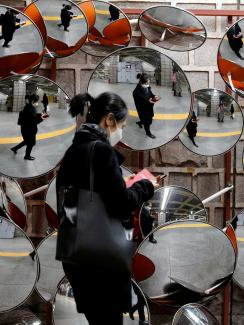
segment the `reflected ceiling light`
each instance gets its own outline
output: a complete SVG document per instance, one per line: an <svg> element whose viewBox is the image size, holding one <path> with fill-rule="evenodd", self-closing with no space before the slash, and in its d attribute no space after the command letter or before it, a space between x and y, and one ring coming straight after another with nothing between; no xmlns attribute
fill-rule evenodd
<svg viewBox="0 0 244 325"><path fill-rule="evenodd" d="M171 189L166 187L165 189L163 198L161 206L161 210L164 210L165 207L169 196L170 190Z"/></svg>
<svg viewBox="0 0 244 325"><path fill-rule="evenodd" d="M194 322L196 324L201 325L205 325L206 323L201 321L200 318L197 317L191 310L187 310L187 315L186 315L188 319L189 319ZM188 317L189 315L189 318Z"/></svg>
<svg viewBox="0 0 244 325"><path fill-rule="evenodd" d="M25 75L21 77L20 80L21 80L25 81L30 79L32 76L28 75Z"/></svg>

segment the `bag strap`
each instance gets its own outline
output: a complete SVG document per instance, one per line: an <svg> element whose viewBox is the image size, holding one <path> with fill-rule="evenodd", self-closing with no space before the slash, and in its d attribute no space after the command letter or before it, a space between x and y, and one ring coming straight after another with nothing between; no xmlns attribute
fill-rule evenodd
<svg viewBox="0 0 244 325"><path fill-rule="evenodd" d="M94 150L95 146L98 141L97 140L89 143L88 152L89 150L89 157L88 161L89 165L89 189L91 193L91 200L93 199L94 185L94 170L93 166Z"/></svg>

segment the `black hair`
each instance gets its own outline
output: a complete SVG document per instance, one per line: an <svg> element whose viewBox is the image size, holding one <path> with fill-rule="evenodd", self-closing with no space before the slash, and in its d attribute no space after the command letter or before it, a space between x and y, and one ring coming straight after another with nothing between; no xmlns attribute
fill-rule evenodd
<svg viewBox="0 0 244 325"><path fill-rule="evenodd" d="M99 124L101 122L102 118L109 114L109 113L113 113L114 117L116 121L120 121L126 118L127 112L127 107L125 103L122 98L118 95L114 93L110 92L105 92L97 96L99 97L94 98L88 93L79 94L73 97L70 103L70 107L69 112L73 118L79 114L83 115L86 104L90 105L89 106L86 117L86 122L89 123Z"/></svg>
<svg viewBox="0 0 244 325"><path fill-rule="evenodd" d="M28 97L25 99L28 99L31 104L33 102L34 103L38 102L39 98L40 97L36 94L32 94L32 95L27 96L29 95L25 96Z"/></svg>
<svg viewBox="0 0 244 325"><path fill-rule="evenodd" d="M65 4L63 4L63 7L68 10L71 10L72 6L71 8L71 5L67 4L69 5Z"/></svg>
<svg viewBox="0 0 244 325"><path fill-rule="evenodd" d="M147 73L138 73L137 75L137 79L139 79L139 81L143 84L147 83L149 79L149 77Z"/></svg>

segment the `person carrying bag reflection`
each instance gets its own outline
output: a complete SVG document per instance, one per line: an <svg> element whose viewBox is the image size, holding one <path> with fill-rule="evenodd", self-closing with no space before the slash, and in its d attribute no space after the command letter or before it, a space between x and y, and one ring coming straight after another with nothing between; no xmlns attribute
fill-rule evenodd
<svg viewBox="0 0 244 325"><path fill-rule="evenodd" d="M16 155L18 150L24 146L26 146L26 152L24 158L26 160L34 160L35 158L31 156L31 152L36 143L36 135L38 131L37 125L47 118L49 117L45 114L36 113L37 111L39 96L35 94L30 95L26 97L26 104L23 110L19 114L18 125L22 126L21 127L21 132L23 139L23 141L14 147L10 148Z"/></svg>
<svg viewBox="0 0 244 325"><path fill-rule="evenodd" d="M72 144L65 154L58 172L56 182L59 225L56 258L62 261L64 271L73 289L77 309L78 313L84 313L90 325L106 324L111 325L123 325L123 312L128 312L131 307L131 275L130 271L131 263L130 256L125 256L125 248L129 242L121 231L122 225L130 219L133 211L154 194L154 185L148 180L140 180L127 189L120 167L125 158L112 147L122 139L122 131L126 122L127 108L123 100L117 94L106 92L93 99L88 93L75 96L70 102L70 112L73 117L83 113L85 105L89 106L85 124L81 125L76 133Z"/></svg>

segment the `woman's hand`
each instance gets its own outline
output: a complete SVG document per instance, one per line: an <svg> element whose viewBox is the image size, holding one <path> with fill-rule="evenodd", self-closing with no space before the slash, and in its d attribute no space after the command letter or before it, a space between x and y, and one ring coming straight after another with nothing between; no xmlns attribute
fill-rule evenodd
<svg viewBox="0 0 244 325"><path fill-rule="evenodd" d="M149 100L149 101L152 105L153 104L155 103L151 97Z"/></svg>
<svg viewBox="0 0 244 325"><path fill-rule="evenodd" d="M41 113L41 118L44 120L50 117L49 116L49 115L45 113Z"/></svg>
<svg viewBox="0 0 244 325"><path fill-rule="evenodd" d="M154 181L152 181L153 187L154 185L154 190L158 189L161 185L161 180L165 177L167 176L165 175L158 175Z"/></svg>
<svg viewBox="0 0 244 325"><path fill-rule="evenodd" d="M134 174L127 176L123 177L124 181L127 182L135 177L135 174Z"/></svg>

